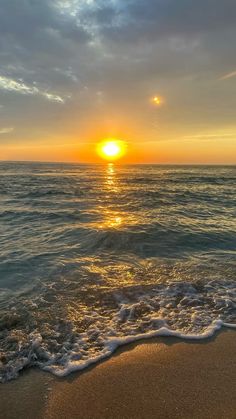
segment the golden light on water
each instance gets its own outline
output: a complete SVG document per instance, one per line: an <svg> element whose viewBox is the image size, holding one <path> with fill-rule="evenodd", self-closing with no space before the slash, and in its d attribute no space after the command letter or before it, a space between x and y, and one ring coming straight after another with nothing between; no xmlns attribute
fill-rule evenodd
<svg viewBox="0 0 236 419"><path fill-rule="evenodd" d="M120 159L125 153L126 151L126 146L125 142L120 140L114 139L107 139L98 144L97 148L97 152L100 157L109 161L112 161Z"/></svg>
<svg viewBox="0 0 236 419"><path fill-rule="evenodd" d="M104 200L99 210L104 222L97 224L97 228L104 230L105 229L119 229L123 223L123 215L117 210L113 204L111 208ZM106 192L106 199L108 200L112 199L112 196L115 196L120 193L119 183L117 179L115 167L114 163L109 162L107 166L104 171L104 189Z"/></svg>

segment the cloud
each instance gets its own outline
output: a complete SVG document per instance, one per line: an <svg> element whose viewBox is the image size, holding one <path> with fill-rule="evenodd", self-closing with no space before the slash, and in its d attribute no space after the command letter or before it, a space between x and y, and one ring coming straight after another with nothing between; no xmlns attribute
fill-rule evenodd
<svg viewBox="0 0 236 419"><path fill-rule="evenodd" d="M229 73L228 73L221 77L220 80L224 80L229 79L233 77L236 77L236 71L234 71Z"/></svg>
<svg viewBox="0 0 236 419"><path fill-rule="evenodd" d="M1 126L17 126L17 131L4 140L8 142L24 138L37 142L45 138L78 138L84 141L89 137L85 135L91 125L100 127L95 131L108 136L112 130L122 132L137 126L132 138L143 137L143 132L148 140L155 140L160 132L172 130L172 137L181 130L181 136L186 136L206 129L212 132L221 125L234 124L235 119L236 95L232 95L234 71L229 74L229 69L236 68L235 40L236 36L236 4L235 0L69 0L0 0L0 54L1 70L0 77L1 109ZM148 98L158 94L166 98L166 105L158 114L149 106ZM223 75L222 79L228 79L228 83L218 83L219 75Z"/></svg>
<svg viewBox="0 0 236 419"><path fill-rule="evenodd" d="M56 102L59 103L64 103L65 99L58 95L50 93L46 91L40 90L38 87L34 86L30 86L26 84L22 81L17 81L6 77L0 76L0 89L5 90L9 92L13 92L18 93L25 95L37 95L41 96L50 101Z"/></svg>
<svg viewBox="0 0 236 419"><path fill-rule="evenodd" d="M33 43L46 49L49 45L41 44L42 40L47 38L56 43L58 38L61 39L67 39L79 43L83 43L88 41L90 37L88 32L80 25L77 22L70 13L62 13L63 11L58 5L59 3L55 0L42 0L38 1L24 0L20 4L18 0L1 0L0 7L0 25L2 35L7 35L11 38L16 39L18 43L26 43L29 45Z"/></svg>
<svg viewBox="0 0 236 419"><path fill-rule="evenodd" d="M85 19L87 19L96 26L98 30L105 38L120 42L135 42L155 40L159 40L164 37L183 36L192 36L199 34L221 31L224 28L234 27L236 18L236 5L235 0L201 0L196 1L182 0L128 0L125 2L109 0L98 0L95 2L89 3L84 10Z"/></svg>
<svg viewBox="0 0 236 419"><path fill-rule="evenodd" d="M226 140L235 140L236 136L236 134L235 132L229 133L222 131L223 132L215 133L210 133L212 134L206 133L202 133L185 137L182 139L188 140L201 141L203 140L207 141Z"/></svg>
<svg viewBox="0 0 236 419"><path fill-rule="evenodd" d="M12 127L7 127L3 128L0 128L0 135L7 134L8 134L14 131L14 128Z"/></svg>
<svg viewBox="0 0 236 419"><path fill-rule="evenodd" d="M25 0L21 2L17 0L0 0L0 53L1 71L2 75L15 80L24 79L25 84L32 85L35 80L39 85L50 86L50 90L57 91L57 83L60 90L64 90L67 95L67 84L71 87L71 80L68 75L68 69L78 61L78 55L82 56L82 52L86 57L86 47L91 38L89 31L73 16L62 9L57 0L43 0L37 1ZM56 68L61 70L64 75L63 86L62 84L62 75L60 81L56 72Z"/></svg>

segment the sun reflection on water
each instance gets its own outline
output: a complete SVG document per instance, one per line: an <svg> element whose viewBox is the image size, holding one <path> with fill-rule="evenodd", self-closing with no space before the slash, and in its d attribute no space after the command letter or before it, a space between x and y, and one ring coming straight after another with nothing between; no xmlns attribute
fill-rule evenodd
<svg viewBox="0 0 236 419"><path fill-rule="evenodd" d="M105 176L105 185L108 192L113 192L118 193L119 191L116 178L115 168L113 163L109 163L106 169Z"/></svg>
<svg viewBox="0 0 236 419"><path fill-rule="evenodd" d="M120 188L117 180L115 167L113 163L109 163L106 168L105 173L104 180L104 184L107 194L107 199L112 201L110 205L107 205L107 201L104 205L103 209L101 208L103 213L104 221L100 227L101 228L119 228L123 223L123 218L118 210L114 210L114 202L115 204L114 194L120 194Z"/></svg>
<svg viewBox="0 0 236 419"><path fill-rule="evenodd" d="M123 224L123 220L121 216L117 215L119 214L113 211L108 211L105 213L105 217L104 224L100 227L102 228L106 227L107 228L118 228Z"/></svg>

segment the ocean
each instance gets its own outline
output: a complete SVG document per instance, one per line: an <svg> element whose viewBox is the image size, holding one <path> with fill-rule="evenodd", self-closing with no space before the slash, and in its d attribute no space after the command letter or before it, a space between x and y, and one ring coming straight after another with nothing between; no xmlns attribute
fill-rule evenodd
<svg viewBox="0 0 236 419"><path fill-rule="evenodd" d="M192 166L125 165L108 164L97 165L21 163L9 163L1 162L0 170L0 381L5 382L18 376L20 371L33 365L60 376L82 369L112 354L118 346L137 340L160 335L181 337L187 339L203 339L212 335L222 327L236 327L236 167Z"/></svg>

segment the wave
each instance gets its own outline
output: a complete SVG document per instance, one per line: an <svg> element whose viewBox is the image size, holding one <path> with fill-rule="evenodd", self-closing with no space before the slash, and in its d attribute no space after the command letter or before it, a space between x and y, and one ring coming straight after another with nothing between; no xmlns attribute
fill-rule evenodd
<svg viewBox="0 0 236 419"><path fill-rule="evenodd" d="M105 251L115 252L116 251L127 252L146 257L150 257L159 256L163 257L167 256L171 257L175 257L179 255L185 256L188 252L201 250L202 251L223 250L234 250L236 245L236 237L234 232L218 231L195 231L190 228L185 228L168 229L163 225L154 224L147 229L142 225L136 225L134 229L121 230L117 229L107 230L91 230L81 235L81 244L86 253Z"/></svg>
<svg viewBox="0 0 236 419"><path fill-rule="evenodd" d="M30 366L36 366L60 376L64 376L73 371L82 369L111 355L118 347L127 343L158 336L172 336L185 339L204 339L211 336L223 326L236 328L235 280L196 281L188 282L180 281L169 282L169 273L166 271L166 278L163 283L151 284L148 271L142 283L127 286L126 282L113 288L100 284L98 276L95 288L93 281L89 281L88 271L81 283L70 271L70 279L65 280L64 275L48 285L43 284L40 294L39 289L33 299L28 291L20 299L16 296L9 304L9 310L2 312L0 324L1 345L0 360L0 381L4 382L18 376L19 371ZM114 271L119 279L122 273L115 266ZM138 266L137 276L146 274ZM158 271L153 273L153 266L150 271L152 276L158 277ZM91 279L94 279L92 271ZM66 306L64 303L66 295Z"/></svg>
<svg viewBox="0 0 236 419"><path fill-rule="evenodd" d="M0 213L0 219L7 221L14 221L14 225L16 223L16 219L22 219L28 221L33 221L37 222L39 219L43 221L49 220L57 222L58 221L67 222L79 221L84 219L90 215L86 214L78 210L70 211L66 210L64 211L52 211L46 210L48 211L36 210L6 210Z"/></svg>
<svg viewBox="0 0 236 419"><path fill-rule="evenodd" d="M163 327L158 330L140 334L135 336L128 336L120 338L111 338L104 344L105 348L103 353L99 355L89 359L85 361L76 360L68 361L63 369L57 366L49 366L47 365L41 368L45 371L51 372L58 377L65 377L73 372L80 371L109 357L120 347L125 345L139 341L160 337L173 337L185 340L197 341L207 339L211 337L218 331L223 327L225 327L236 330L236 324L225 323L220 320L215 320L202 334L184 334L178 331L174 331L165 327Z"/></svg>
<svg viewBox="0 0 236 419"><path fill-rule="evenodd" d="M24 195L21 195L20 199L21 198L25 199L24 198L28 199L32 198L40 198L54 196L69 196L74 195L76 194L72 191L57 189L59 190L52 189L46 190L42 190L38 189L40 190L31 191ZM83 194L82 193L81 191L77 191L77 195Z"/></svg>
<svg viewBox="0 0 236 419"><path fill-rule="evenodd" d="M185 334L179 331L172 330L165 326L162 327L158 330L151 331L135 335L131 335L120 337L111 337L104 342L102 351L99 353L85 359L81 359L81 355L74 351L68 356L63 355L59 363L56 358L42 348L41 349L42 337L39 333L30 334L30 344L27 353L21 354L14 363L11 363L2 375L1 372L1 357L4 361L4 356L0 357L0 382L2 383L17 378L19 374L23 369L31 367L39 367L41 370L49 372L58 377L64 377L74 372L77 372L85 369L92 365L112 356L113 353L120 347L132 343L158 337L173 337L189 341L198 341L210 338L223 327L236 330L236 324L226 323L220 320L215 320L203 332L198 334L190 333Z"/></svg>

